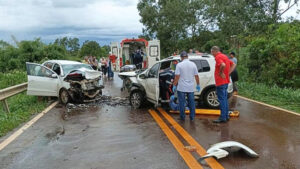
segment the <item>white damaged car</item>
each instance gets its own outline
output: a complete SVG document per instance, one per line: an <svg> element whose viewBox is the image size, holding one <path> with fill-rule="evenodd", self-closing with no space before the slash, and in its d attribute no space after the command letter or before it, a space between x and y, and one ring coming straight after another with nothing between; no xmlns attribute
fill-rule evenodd
<svg viewBox="0 0 300 169"><path fill-rule="evenodd" d="M50 60L43 63L42 65L34 63L26 63L28 82L27 93L28 95L43 96L57 96L62 104L66 104L71 101L76 102L87 102L92 100L96 98L97 96L102 94L102 89L104 88L102 76L101 72L93 70L91 66L87 64L84 64L79 62L63 60Z"/></svg>
<svg viewBox="0 0 300 169"><path fill-rule="evenodd" d="M160 84L159 82L160 74L163 70L170 69L175 70L175 62L180 62L180 56L179 55L175 56L171 56L160 61L155 64L151 67L145 70L132 72L124 72L117 74L123 81L123 88L127 88L130 93L130 102L133 107L138 108L143 104L146 100L158 106L159 104L169 102L169 100L163 100L161 96L162 91L160 91ZM216 93L216 89L214 77L215 65L215 60L213 56L209 54L189 54L189 59L196 64L198 70L198 74L200 79L200 83L201 89L198 93L195 88L195 99L203 101L206 106L210 108L219 108L219 102ZM232 82L230 82L228 86L228 96L230 97L233 91Z"/></svg>

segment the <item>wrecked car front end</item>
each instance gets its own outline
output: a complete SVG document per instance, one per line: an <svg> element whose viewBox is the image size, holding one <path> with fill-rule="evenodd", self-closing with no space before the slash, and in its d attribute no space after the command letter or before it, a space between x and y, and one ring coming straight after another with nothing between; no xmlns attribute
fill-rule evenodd
<svg viewBox="0 0 300 169"><path fill-rule="evenodd" d="M126 89L127 89L129 92L131 88L133 83L137 83L137 76L146 70L142 69L140 70L139 70L128 72L122 72L117 75L123 80L123 84L121 89L122 91Z"/></svg>
<svg viewBox="0 0 300 169"><path fill-rule="evenodd" d="M69 94L74 102L88 102L94 100L98 95L102 95L102 89L104 88L102 76L102 73L98 71L83 69L78 69L80 70L75 70L71 72L65 77L64 81L68 82L70 86L68 90Z"/></svg>

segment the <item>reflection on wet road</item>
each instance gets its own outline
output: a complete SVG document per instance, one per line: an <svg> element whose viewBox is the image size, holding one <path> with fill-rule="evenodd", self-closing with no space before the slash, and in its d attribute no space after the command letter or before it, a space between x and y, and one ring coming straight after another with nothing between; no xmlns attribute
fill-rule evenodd
<svg viewBox="0 0 300 169"><path fill-rule="evenodd" d="M96 102L82 105L71 104L66 107L58 105L44 116L14 141L0 152L0 169L51 169L55 168L60 169L105 169L136 169L145 168L184 169L189 167L185 161L148 111L153 106L149 105L139 110L132 109L128 102L128 92L120 90L122 83L115 72L115 80L106 80L102 98ZM238 110L241 115L237 118L232 118L227 124L215 124L211 122L218 117L198 115L193 123L188 120L181 122L177 121L178 114L163 115L160 111L156 110L167 126L185 146L191 144L176 130L181 126L191 138L203 148L207 149L213 144L223 141L233 140L245 144L259 154L259 158L249 158L244 152L236 152L218 161L221 167L237 169L278 168L286 169L300 168L300 127L299 123L300 117L244 100L233 96L230 102L231 109ZM200 164L202 168L218 168L206 162ZM201 156L196 152L191 152L192 156L197 159ZM170 120L174 118L178 126Z"/></svg>

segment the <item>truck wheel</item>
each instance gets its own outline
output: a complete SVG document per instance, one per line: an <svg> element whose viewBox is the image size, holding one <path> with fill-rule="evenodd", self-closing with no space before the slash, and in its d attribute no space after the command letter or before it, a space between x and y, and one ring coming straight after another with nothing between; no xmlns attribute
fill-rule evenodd
<svg viewBox="0 0 300 169"><path fill-rule="evenodd" d="M59 99L60 103L64 104L65 106L69 101L70 103L70 96L67 90L65 89L61 89L59 96Z"/></svg>
<svg viewBox="0 0 300 169"><path fill-rule="evenodd" d="M130 94L130 99L129 97L130 104L133 108L137 109L140 108L144 100L142 93L140 90L133 90Z"/></svg>
<svg viewBox="0 0 300 169"><path fill-rule="evenodd" d="M220 103L219 102L217 96L216 89L214 88L212 88L207 91L206 92L204 96L204 99L203 99L206 106L209 106L207 107L215 109L219 108Z"/></svg>

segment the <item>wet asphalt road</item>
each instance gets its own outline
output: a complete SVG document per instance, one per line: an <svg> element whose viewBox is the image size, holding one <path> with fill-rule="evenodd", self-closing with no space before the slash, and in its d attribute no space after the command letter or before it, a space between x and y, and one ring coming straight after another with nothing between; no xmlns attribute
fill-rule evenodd
<svg viewBox="0 0 300 169"><path fill-rule="evenodd" d="M65 107L58 105L39 120L14 141L0 152L0 169L7 169L118 169L139 169L143 168L166 169L182 169L189 168L148 112L149 106L139 110L134 110L128 105L119 105L112 100L110 104L104 103L91 104L88 108L73 109L68 113ZM212 120L218 117L206 116L197 116L193 124L188 120L178 123L203 147L207 149L214 143L231 140L240 142L250 147L259 154L260 158L250 158L242 152L231 153L228 157L218 160L225 168L241 169L278 168L287 169L300 168L300 116L293 115L238 98L233 96L229 106L240 111L240 118L231 119L227 124L213 124ZM125 98L129 94L120 91L122 83L115 73L115 80L107 80L103 94L112 96ZM171 114L176 121L179 115ZM202 168L209 168L206 164L202 164ZM0 141L4 140L7 136L0 139ZM196 158L200 157L194 154Z"/></svg>

